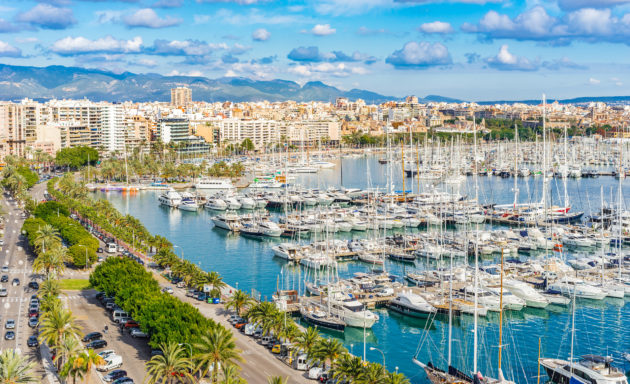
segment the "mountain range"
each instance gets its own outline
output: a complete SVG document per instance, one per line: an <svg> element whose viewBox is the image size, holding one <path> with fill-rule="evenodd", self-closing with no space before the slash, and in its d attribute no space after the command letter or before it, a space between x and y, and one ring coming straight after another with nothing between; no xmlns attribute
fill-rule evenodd
<svg viewBox="0 0 630 384"><path fill-rule="evenodd" d="M170 101L170 88L185 86L192 89L193 100L210 102L223 101L243 102L254 101L318 101L333 102L338 97L346 97L352 100L360 98L369 103L380 103L394 100L403 100L399 97L389 96L361 89L342 90L319 81L312 81L301 85L293 81L277 79L273 80L257 80L240 77L227 77L214 79L198 76L166 76L154 73L138 74L129 72L115 73L102 70L60 66L37 67L0 64L0 100L10 100L15 101L25 98L44 101L55 98L80 99L85 98L95 101L121 102L129 100L141 102L156 101ZM612 96L608 97L581 97L556 101L563 103L585 103L593 101L601 101L609 103L630 103L630 96ZM419 102L448 102L459 103L463 100L436 95L429 95L423 98L419 98ZM538 104L541 100L478 101L478 104L516 103Z"/></svg>

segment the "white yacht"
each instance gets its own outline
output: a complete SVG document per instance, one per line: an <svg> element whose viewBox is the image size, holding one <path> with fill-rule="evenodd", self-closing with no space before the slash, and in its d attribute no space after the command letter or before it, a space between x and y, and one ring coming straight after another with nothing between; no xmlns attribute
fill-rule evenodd
<svg viewBox="0 0 630 384"><path fill-rule="evenodd" d="M558 293L567 296L581 298L600 300L607 296L606 292L597 287L586 284L582 280L565 277L549 285L547 291L551 293Z"/></svg>
<svg viewBox="0 0 630 384"><path fill-rule="evenodd" d="M241 208L247 210L251 210L256 208L257 207L257 203L256 202L253 198L245 196L241 196L237 198L239 203L241 204Z"/></svg>
<svg viewBox="0 0 630 384"><path fill-rule="evenodd" d="M171 207L177 207L181 203L182 199L181 195L173 189L169 189L169 190L160 195L159 194L158 200L160 204L165 205Z"/></svg>
<svg viewBox="0 0 630 384"><path fill-rule="evenodd" d="M182 198L180 203L177 207L178 209L188 211L196 211L199 209L200 205L197 201L194 195L188 192L183 192L181 195Z"/></svg>
<svg viewBox="0 0 630 384"><path fill-rule="evenodd" d="M396 312L412 317L418 317L423 318L438 311L421 296L416 294L409 290L400 292L393 300L388 303L388 308Z"/></svg>
<svg viewBox="0 0 630 384"><path fill-rule="evenodd" d="M551 382L558 384L580 383L587 384L629 384L624 372L611 365L613 359L610 357L606 357L591 355L587 355L577 362L571 362L559 359L551 358L544 358L540 359L540 364L544 367Z"/></svg>
<svg viewBox="0 0 630 384"><path fill-rule="evenodd" d="M204 207L207 209L222 211L226 210L228 207L226 203L223 199L217 198L209 198L206 203Z"/></svg>
<svg viewBox="0 0 630 384"><path fill-rule="evenodd" d="M308 255L300 260L300 264L308 268L317 269L330 266L334 266L337 262L325 254L319 253L313 253Z"/></svg>
<svg viewBox="0 0 630 384"><path fill-rule="evenodd" d="M227 198L223 199L227 205L227 208L231 210L236 210L241 209L242 205L236 197L225 197Z"/></svg>
<svg viewBox="0 0 630 384"><path fill-rule="evenodd" d="M267 189L282 188L283 184L274 179L255 179L254 182L249 185L250 190L251 189Z"/></svg>
<svg viewBox="0 0 630 384"><path fill-rule="evenodd" d="M279 227L276 223L269 220L265 220L258 223L259 230L261 231L264 236L274 237L278 237L281 236L284 231L281 227Z"/></svg>
<svg viewBox="0 0 630 384"><path fill-rule="evenodd" d="M549 300L544 297L529 284L518 280L510 279L506 279L503 283L504 287L506 288L516 296L524 300L527 306L537 308L546 308L549 304Z"/></svg>
<svg viewBox="0 0 630 384"><path fill-rule="evenodd" d="M364 304L353 298L349 298L344 300L335 299L331 299L330 308L330 312L344 321L347 326L361 328L370 328L379 320L379 316L375 314L366 308L365 308Z"/></svg>
<svg viewBox="0 0 630 384"><path fill-rule="evenodd" d="M225 229L231 231L239 231L242 226L240 218L238 215L231 213L227 213L212 217L211 219L214 225L219 228Z"/></svg>
<svg viewBox="0 0 630 384"><path fill-rule="evenodd" d="M291 261L295 260L300 258L301 254L301 247L291 243L282 243L271 247L274 253L274 256Z"/></svg>
<svg viewBox="0 0 630 384"><path fill-rule="evenodd" d="M230 179L201 179L193 185L197 189L211 189L228 190L235 189Z"/></svg>

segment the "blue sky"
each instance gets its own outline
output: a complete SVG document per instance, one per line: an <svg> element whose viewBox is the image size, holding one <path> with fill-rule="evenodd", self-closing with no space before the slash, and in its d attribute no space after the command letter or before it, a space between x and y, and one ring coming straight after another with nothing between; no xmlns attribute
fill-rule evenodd
<svg viewBox="0 0 630 384"><path fill-rule="evenodd" d="M260 79L288 79L301 83L318 80L344 89L359 88L394 96L434 94L472 100L539 98L543 92L553 99L586 96L627 95L630 82L630 0L217 0L66 0L12 1L0 0L0 63L37 66L60 65L87 67L122 72L198 75L210 77L239 76Z"/></svg>

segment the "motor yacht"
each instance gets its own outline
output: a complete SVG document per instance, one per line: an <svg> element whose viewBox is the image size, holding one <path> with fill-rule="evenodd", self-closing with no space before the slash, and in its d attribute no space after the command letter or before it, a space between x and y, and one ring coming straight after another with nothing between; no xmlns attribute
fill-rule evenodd
<svg viewBox="0 0 630 384"><path fill-rule="evenodd" d="M389 302L388 307L391 310L407 316L420 318L424 318L436 312L436 308L430 304L421 296L414 293L410 291L401 291L394 299Z"/></svg>
<svg viewBox="0 0 630 384"><path fill-rule="evenodd" d="M188 211L198 211L200 205L197 201L194 195L188 192L183 192L181 195L182 198L180 203L177 207L178 209Z"/></svg>
<svg viewBox="0 0 630 384"><path fill-rule="evenodd" d="M209 198L204 206L207 209L219 211L223 211L227 209L228 207L227 203L222 199L220 198L215 197L213 198Z"/></svg>
<svg viewBox="0 0 630 384"><path fill-rule="evenodd" d="M179 193L172 189L169 189L169 190L159 195L158 200L160 204L165 205L171 207L177 207L182 201L182 197Z"/></svg>
<svg viewBox="0 0 630 384"><path fill-rule="evenodd" d="M274 253L274 256L291 261L298 260L301 256L301 247L297 245L290 243L282 243L271 247Z"/></svg>
<svg viewBox="0 0 630 384"><path fill-rule="evenodd" d="M330 304L330 312L337 317L346 323L347 326L361 328L370 328L379 320L379 316L365 308L364 304L353 298L350 298L342 300L338 298L332 298Z"/></svg>
<svg viewBox="0 0 630 384"><path fill-rule="evenodd" d="M585 355L577 362L571 362L564 360L552 358L541 358L539 361L546 371L549 377L551 382L558 384L580 383L587 384L627 384L628 380L622 371L612 366L613 357L605 357L593 355Z"/></svg>
<svg viewBox="0 0 630 384"><path fill-rule="evenodd" d="M234 213L226 212L226 213L212 217L211 220L216 227L224 229L231 231L239 231L242 226L240 217Z"/></svg>
<svg viewBox="0 0 630 384"><path fill-rule="evenodd" d="M547 288L547 292L561 294L570 297L584 298L588 299L601 300L608 295L603 290L597 287L586 284L582 280L565 277L551 284Z"/></svg>
<svg viewBox="0 0 630 384"><path fill-rule="evenodd" d="M193 185L197 189L202 189L206 190L210 189L229 190L235 189L230 179L201 179Z"/></svg>
<svg viewBox="0 0 630 384"><path fill-rule="evenodd" d="M527 306L535 308L544 308L549 305L549 301L537 291L533 287L527 283L518 280L512 279L506 279L503 283L504 287L508 289L511 293L520 298L524 300Z"/></svg>

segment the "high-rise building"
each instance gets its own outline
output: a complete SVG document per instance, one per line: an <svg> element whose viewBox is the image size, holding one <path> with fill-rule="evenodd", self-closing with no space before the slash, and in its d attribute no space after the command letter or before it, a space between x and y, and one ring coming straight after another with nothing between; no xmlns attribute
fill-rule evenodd
<svg viewBox="0 0 630 384"><path fill-rule="evenodd" d="M171 88L171 105L172 105L178 108L184 107L192 102L192 92L190 88L184 87Z"/></svg>
<svg viewBox="0 0 630 384"><path fill-rule="evenodd" d="M26 142L24 129L26 124L25 119L24 109L22 105L9 102L0 104L0 155L3 157L7 155L23 156Z"/></svg>
<svg viewBox="0 0 630 384"><path fill-rule="evenodd" d="M166 118L159 120L157 128L159 137L163 143L167 144L171 142L176 142L182 141L186 139L191 135L190 124L188 119L180 118Z"/></svg>
<svg viewBox="0 0 630 384"><path fill-rule="evenodd" d="M121 152L125 150L125 129L123 109L120 104L112 104L104 103L100 105L101 119L100 132L100 146L102 146L104 150L110 152L117 151Z"/></svg>

